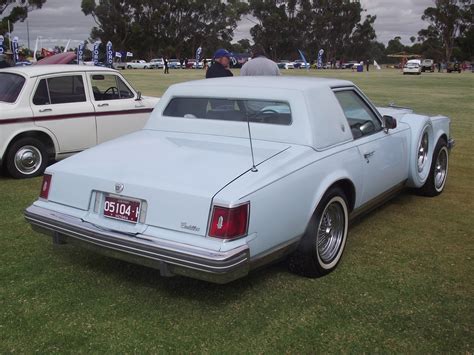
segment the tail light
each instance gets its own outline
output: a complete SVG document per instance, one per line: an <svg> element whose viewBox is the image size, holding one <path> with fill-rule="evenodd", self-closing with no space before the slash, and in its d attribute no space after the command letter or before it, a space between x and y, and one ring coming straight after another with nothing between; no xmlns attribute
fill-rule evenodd
<svg viewBox="0 0 474 355"><path fill-rule="evenodd" d="M209 236L222 239L235 239L247 235L248 227L248 221L250 204L249 202L232 208L218 206L214 206L212 211L211 220L209 231Z"/></svg>
<svg viewBox="0 0 474 355"><path fill-rule="evenodd" d="M44 174L42 183L39 197L44 199L48 199L49 192L50 190L52 175L46 174Z"/></svg>

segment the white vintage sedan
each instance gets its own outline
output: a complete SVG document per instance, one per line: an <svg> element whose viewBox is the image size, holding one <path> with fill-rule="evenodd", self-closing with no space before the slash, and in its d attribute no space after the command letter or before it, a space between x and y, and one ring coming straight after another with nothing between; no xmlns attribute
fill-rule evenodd
<svg viewBox="0 0 474 355"><path fill-rule="evenodd" d="M219 283L225 283L247 275L251 269L287 256L290 270L309 277L325 275L336 268L344 251L350 218L370 209L407 185L430 197L443 192L447 178L449 150L454 143L450 136L450 121L447 117L418 115L405 108L376 108L352 82L338 80L283 77L237 77L183 83L171 86L156 107L144 129L93 148L49 167L45 174L39 199L25 211L25 217L34 229L51 236L54 243L74 243L93 248L106 254L159 269L163 276L182 275Z"/></svg>
<svg viewBox="0 0 474 355"><path fill-rule="evenodd" d="M111 139L143 128L159 98L142 97L140 92L136 92L123 76L116 71L107 68L71 65L46 65L44 66L19 67L0 70L0 166L4 166L10 175L16 178L25 178L40 175L52 159L58 160Z"/></svg>

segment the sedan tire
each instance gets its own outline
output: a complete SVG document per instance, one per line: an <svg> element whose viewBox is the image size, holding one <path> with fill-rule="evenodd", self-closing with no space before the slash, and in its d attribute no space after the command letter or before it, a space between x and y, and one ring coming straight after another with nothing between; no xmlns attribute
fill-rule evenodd
<svg viewBox="0 0 474 355"><path fill-rule="evenodd" d="M336 268L340 260L343 253L347 237L348 227L348 217L349 213L347 199L343 191L339 188L331 188L326 192L313 215L296 251L288 258L288 264L290 271L303 276L314 278L326 275Z"/></svg>
<svg viewBox="0 0 474 355"><path fill-rule="evenodd" d="M12 177L20 179L25 178L29 178L41 175L44 171L48 163L48 159L47 148L44 143L36 138L21 138L12 144L7 153L6 158L6 168L8 172Z"/></svg>
<svg viewBox="0 0 474 355"><path fill-rule="evenodd" d="M449 154L446 141L443 139L439 139L435 147L433 155L429 174L428 178L423 186L418 190L421 195L432 197L437 196L443 192L447 180L448 170Z"/></svg>

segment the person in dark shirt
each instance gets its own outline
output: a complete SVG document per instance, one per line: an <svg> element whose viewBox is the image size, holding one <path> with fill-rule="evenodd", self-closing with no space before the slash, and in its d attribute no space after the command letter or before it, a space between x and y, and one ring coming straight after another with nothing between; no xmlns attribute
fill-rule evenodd
<svg viewBox="0 0 474 355"><path fill-rule="evenodd" d="M229 69L230 63L230 54L227 50L223 49L218 49L214 54L213 58L213 62L209 69L206 72L206 78L230 77L234 75L232 73Z"/></svg>

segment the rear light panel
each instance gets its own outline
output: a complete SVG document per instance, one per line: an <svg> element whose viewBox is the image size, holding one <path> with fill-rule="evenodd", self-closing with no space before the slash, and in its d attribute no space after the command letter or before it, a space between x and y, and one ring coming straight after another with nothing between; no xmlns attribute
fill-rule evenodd
<svg viewBox="0 0 474 355"><path fill-rule="evenodd" d="M246 201L246 203L233 207L213 206L210 220L209 235L211 237L228 240L242 237L247 235L249 219L250 203Z"/></svg>
<svg viewBox="0 0 474 355"><path fill-rule="evenodd" d="M48 174L44 174L40 192L39 197L43 199L48 199L51 184L52 176L53 175Z"/></svg>

